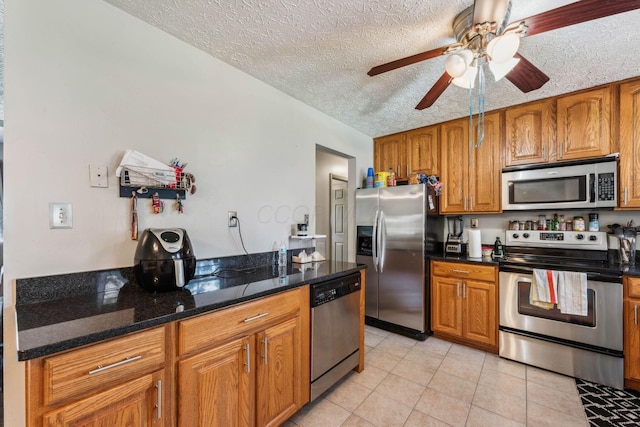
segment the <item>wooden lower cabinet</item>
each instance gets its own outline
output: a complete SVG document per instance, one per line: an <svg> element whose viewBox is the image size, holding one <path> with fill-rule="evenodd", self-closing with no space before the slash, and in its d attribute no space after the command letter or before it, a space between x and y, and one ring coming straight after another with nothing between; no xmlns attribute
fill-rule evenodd
<svg viewBox="0 0 640 427"><path fill-rule="evenodd" d="M162 399L162 384L164 380L164 374L162 370L127 382L98 394L79 400L43 414L43 426L85 426L102 427L125 426L160 426L165 425L161 407L156 403Z"/></svg>
<svg viewBox="0 0 640 427"><path fill-rule="evenodd" d="M498 334L497 271L496 267L473 264L432 261L431 268L431 323L434 336L458 342L488 351L498 353Z"/></svg>
<svg viewBox="0 0 640 427"><path fill-rule="evenodd" d="M178 426L183 427L235 425L242 426L276 426L281 424L301 408L309 399L310 370L309 341L309 294L306 286L282 294L183 321L179 328L179 341L185 343L181 347L190 351L178 361ZM211 332L211 325L227 322L231 327L220 329L221 333ZM193 348L187 335L196 337L203 349ZM203 340L205 328L209 330L210 341Z"/></svg>
<svg viewBox="0 0 640 427"><path fill-rule="evenodd" d="M92 426L109 427L117 425L135 426L161 426L170 425L171 401L171 383L167 381L166 332L168 327L159 327L108 341L33 360L27 362L27 422L29 426Z"/></svg>
<svg viewBox="0 0 640 427"><path fill-rule="evenodd" d="M624 282L624 351L624 368L625 386L636 390L640 390L640 277L625 277Z"/></svg>

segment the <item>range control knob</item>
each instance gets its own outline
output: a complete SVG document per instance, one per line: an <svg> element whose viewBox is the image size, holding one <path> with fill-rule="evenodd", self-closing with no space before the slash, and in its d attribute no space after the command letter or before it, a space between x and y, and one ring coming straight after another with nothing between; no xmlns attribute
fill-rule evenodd
<svg viewBox="0 0 640 427"><path fill-rule="evenodd" d="M577 240L584 240L585 237L584 234L577 234L576 237Z"/></svg>
<svg viewBox="0 0 640 427"><path fill-rule="evenodd" d="M517 239L519 238L519 234L517 233L513 233L512 236L513 239Z"/></svg>
<svg viewBox="0 0 640 427"><path fill-rule="evenodd" d="M590 241L597 241L597 236L595 235L590 235L589 238Z"/></svg>
<svg viewBox="0 0 640 427"><path fill-rule="evenodd" d="M528 233L523 233L523 237L526 239L530 237L530 234Z"/></svg>

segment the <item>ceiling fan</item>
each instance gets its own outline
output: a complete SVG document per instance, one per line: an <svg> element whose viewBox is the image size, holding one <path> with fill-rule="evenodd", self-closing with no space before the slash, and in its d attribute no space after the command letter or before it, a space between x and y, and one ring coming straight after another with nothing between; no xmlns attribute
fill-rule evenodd
<svg viewBox="0 0 640 427"><path fill-rule="evenodd" d="M434 85L417 105L416 109L420 110L430 107L435 102L451 83L471 89L478 69L488 63L496 78L504 76L524 93L541 88L549 79L547 75L526 59L517 53L520 38L637 9L640 9L640 0L583 0L550 10L513 23L508 23L510 16L511 0L475 0L473 5L461 12L454 20L453 29L457 43L423 52L374 67L368 73L369 77L447 54L446 70Z"/></svg>

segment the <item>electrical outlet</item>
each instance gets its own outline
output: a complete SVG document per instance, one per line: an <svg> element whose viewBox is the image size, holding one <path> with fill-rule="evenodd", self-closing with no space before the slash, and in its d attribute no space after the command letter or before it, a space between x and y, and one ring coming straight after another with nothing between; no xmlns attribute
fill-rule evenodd
<svg viewBox="0 0 640 427"><path fill-rule="evenodd" d="M479 226L478 218L471 218L470 222L471 224L471 228L478 228Z"/></svg>
<svg viewBox="0 0 640 427"><path fill-rule="evenodd" d="M237 212L235 211L228 211L228 227L237 227L238 223L237 216Z"/></svg>
<svg viewBox="0 0 640 427"><path fill-rule="evenodd" d="M54 229L57 228L72 228L72 203L50 203L49 208L50 218L50 228Z"/></svg>
<svg viewBox="0 0 640 427"><path fill-rule="evenodd" d="M108 170L107 166L103 165L89 165L90 183L90 187L95 187L108 188Z"/></svg>

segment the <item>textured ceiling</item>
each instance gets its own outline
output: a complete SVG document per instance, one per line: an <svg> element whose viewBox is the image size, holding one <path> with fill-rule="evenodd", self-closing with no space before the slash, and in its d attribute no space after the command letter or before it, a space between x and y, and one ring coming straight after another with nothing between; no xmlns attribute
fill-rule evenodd
<svg viewBox="0 0 640 427"><path fill-rule="evenodd" d="M431 108L421 111L414 108L444 71L444 57L439 57L370 78L366 73L373 66L455 42L451 27L454 17L472 4L472 0L113 0L104 0L128 13L212 55L352 127L374 137L445 121L468 115L469 92L451 85ZM539 90L524 94L506 79L496 82L488 75L486 109L491 110L640 75L640 32L635 26L640 19L638 10L528 37L522 39L519 52L552 78ZM512 0L511 22L573 2L569 0Z"/></svg>

